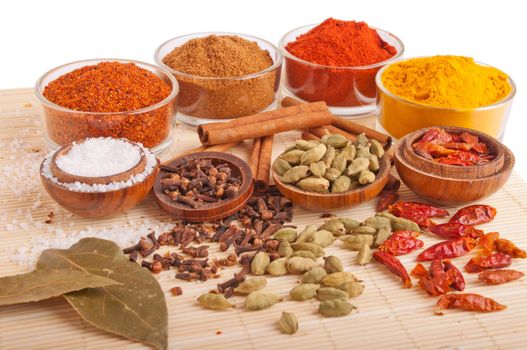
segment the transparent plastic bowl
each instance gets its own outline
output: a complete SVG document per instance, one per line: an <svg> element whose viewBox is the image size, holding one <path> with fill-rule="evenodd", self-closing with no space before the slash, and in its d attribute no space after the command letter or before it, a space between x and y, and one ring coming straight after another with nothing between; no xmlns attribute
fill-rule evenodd
<svg viewBox="0 0 527 350"><path fill-rule="evenodd" d="M382 74L390 66L386 66L377 73L376 79L377 89L377 105L378 111L377 128L397 139L422 128L436 126L455 126L473 129L483 132L500 140L503 138L507 121L516 91L515 85L510 76L508 81L511 87L510 93L504 98L491 105L475 108L447 108L417 103L398 96L389 91L382 83ZM475 62L481 65L489 66L479 62Z"/></svg>
<svg viewBox="0 0 527 350"><path fill-rule="evenodd" d="M400 39L388 32L375 28L381 39L393 46L398 52L389 59L381 62L365 66L349 67L341 67L321 65L303 60L295 56L285 49L288 43L295 41L298 36L307 32L319 24L314 24L301 27L293 30L284 35L280 41L279 46L284 56L284 71L283 94L307 102L323 101L327 103L331 112L338 115L349 116L358 116L374 112L376 98L375 75L382 67L396 60L403 55L404 47Z"/></svg>
<svg viewBox="0 0 527 350"><path fill-rule="evenodd" d="M212 122L223 119L230 119L249 115L276 107L282 62L282 55L274 45L262 39L245 34L224 32L204 32L185 35L171 39L162 44L155 52L155 60L158 65L171 72L177 80L180 86L180 93L178 99L178 119L185 123L195 125ZM175 70L163 63L162 59L174 49L193 39L206 37L212 35L225 36L223 35L237 36L250 41L256 42L261 49L268 51L274 62L271 66L259 72L243 76L223 78L213 77L202 77Z"/></svg>
<svg viewBox="0 0 527 350"><path fill-rule="evenodd" d="M51 150L55 150L74 141L98 136L125 138L135 142L139 142L148 147L155 153L159 154L170 146L173 140L172 130L175 125L175 115L179 88L176 79L168 72L154 65L133 60L123 59L89 59L66 64L53 69L44 74L36 83L35 92L43 108L43 117L45 128L45 138ZM166 82L171 88L171 93L163 100L151 106L136 110L124 112L87 112L74 110L57 105L44 97L43 92L46 86L52 81L74 70L90 65L95 65L101 62L109 62L132 63L155 74Z"/></svg>

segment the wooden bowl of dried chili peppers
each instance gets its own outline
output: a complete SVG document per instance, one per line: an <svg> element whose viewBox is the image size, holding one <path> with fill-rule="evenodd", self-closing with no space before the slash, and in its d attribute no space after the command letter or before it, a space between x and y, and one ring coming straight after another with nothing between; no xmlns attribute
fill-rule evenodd
<svg viewBox="0 0 527 350"><path fill-rule="evenodd" d="M478 200L490 196L501 188L507 181L512 171L515 161L514 155L507 147L497 140L486 134L472 129L457 127L432 127L418 130L401 138L395 147L395 165L402 181L413 191L420 196L430 201L445 205L458 205Z"/></svg>
<svg viewBox="0 0 527 350"><path fill-rule="evenodd" d="M174 217L189 222L198 222L219 220L232 214L242 208L251 196L253 189L252 173L248 164L239 158L231 154L219 152L199 152L186 155L161 165L154 187L154 192L157 203Z"/></svg>

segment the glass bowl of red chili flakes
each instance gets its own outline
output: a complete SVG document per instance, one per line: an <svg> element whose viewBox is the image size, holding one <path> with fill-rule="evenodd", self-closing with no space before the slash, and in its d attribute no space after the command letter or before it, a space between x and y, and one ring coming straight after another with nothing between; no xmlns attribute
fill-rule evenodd
<svg viewBox="0 0 527 350"><path fill-rule="evenodd" d="M156 153L160 153L169 147L173 140L173 128L175 124L176 105L179 88L178 83L170 73L159 67L146 63L125 59L89 59L66 64L53 69L44 74L36 83L35 92L43 108L43 115L45 126L45 138L50 148L55 149L75 141L93 137L108 137L125 138L142 144Z"/></svg>
<svg viewBox="0 0 527 350"><path fill-rule="evenodd" d="M343 21L330 18L317 25L309 25L297 28L285 34L280 41L279 46L284 57L284 75L282 91L284 95L306 102L325 101L331 112L342 116L356 117L373 112L376 107L376 90L375 77L377 72L383 67L401 57L404 51L404 45L398 37L386 31L368 26L365 22Z"/></svg>

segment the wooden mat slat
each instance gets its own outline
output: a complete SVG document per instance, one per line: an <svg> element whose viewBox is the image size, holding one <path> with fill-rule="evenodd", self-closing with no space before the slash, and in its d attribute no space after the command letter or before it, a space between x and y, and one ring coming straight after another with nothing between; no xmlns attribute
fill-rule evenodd
<svg viewBox="0 0 527 350"><path fill-rule="evenodd" d="M366 288L363 295L350 301L358 307L359 312L345 318L323 319L317 314L318 302L283 302L261 312L244 312L242 298L232 298L238 307L233 311L215 312L202 309L195 304L196 297L232 275L239 267L224 269L222 279L188 283L176 280L173 271L160 273L159 280L166 295L169 312L169 342L172 349L217 349L224 348L257 349L290 348L315 349L407 349L411 348L430 349L487 349L491 348L522 349L527 340L527 283L525 279L506 285L489 287L477 283L477 274L465 275L468 283L467 292L483 293L509 306L506 311L492 314L480 314L449 311L442 317L433 314L436 299L428 297L419 289L404 290L397 279L377 264L355 266L356 253L341 249L337 243L326 249L327 254L339 255L346 267L364 281ZM30 250L43 240L59 245L63 237L81 237L79 231L95 232L107 231L124 244L135 241L141 234L140 223L144 224L142 230L155 225L168 227L174 221L158 208L151 195L137 208L121 216L97 221L79 218L63 210L50 199L41 187L38 177L38 165L47 150L42 138L40 111L31 89L0 90L0 276L25 272L31 269L29 256L35 256L38 252ZM0 349L32 348L83 349L118 348L138 349L144 346L98 330L80 319L64 300L58 298L42 302L0 308ZM492 222L481 227L486 231L499 231L522 247L527 247L527 184L514 173L506 187L484 202L496 206L499 216ZM161 159L168 159L173 155L198 146L199 142L192 130L183 126L177 126L174 145ZM300 331L292 336L280 335L275 324L282 310L295 312L300 320ZM268 289L285 296L296 283L297 276L269 278ZM334 213L362 220L372 215L374 202ZM301 228L310 223L321 223L320 214L296 208L294 224ZM277 156L285 146L300 135L297 131L276 136L273 157ZM250 150L250 141L233 148L233 153L247 160ZM400 258L409 270L415 265L415 253ZM515 259L512 268L527 272L527 260ZM419 200L404 185L400 197L405 200ZM177 285L183 287L184 295L177 297L170 296L169 289ZM470 257L456 258L454 262L460 269ZM439 240L428 235L423 238L427 246ZM56 214L52 224L44 223L51 210ZM374 126L373 118L361 120L369 126ZM14 261L17 254L23 258L20 264ZM213 256L221 256L213 246ZM457 208L448 208L452 215Z"/></svg>

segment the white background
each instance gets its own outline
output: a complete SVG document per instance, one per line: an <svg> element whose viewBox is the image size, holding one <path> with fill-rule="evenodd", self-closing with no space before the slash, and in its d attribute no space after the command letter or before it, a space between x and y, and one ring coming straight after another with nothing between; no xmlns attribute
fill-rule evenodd
<svg viewBox="0 0 527 350"><path fill-rule="evenodd" d="M500 68L514 79L518 89L505 136L505 143L514 151L517 160L516 170L527 180L527 44L525 39L527 32L527 11L522 8L523 1L372 1L332 1L328 0L278 1L222 1L218 0L126 1L99 0L79 1L48 1L2 0L0 7L0 89L31 87L40 75L53 67L75 60L99 57L130 58L153 63L153 54L157 46L166 40L183 34L204 31L231 31L255 35L276 43L284 33L298 26L320 22L328 17L350 20L362 20L373 26L388 30L403 40L406 49L404 57L440 54L466 55Z"/></svg>

